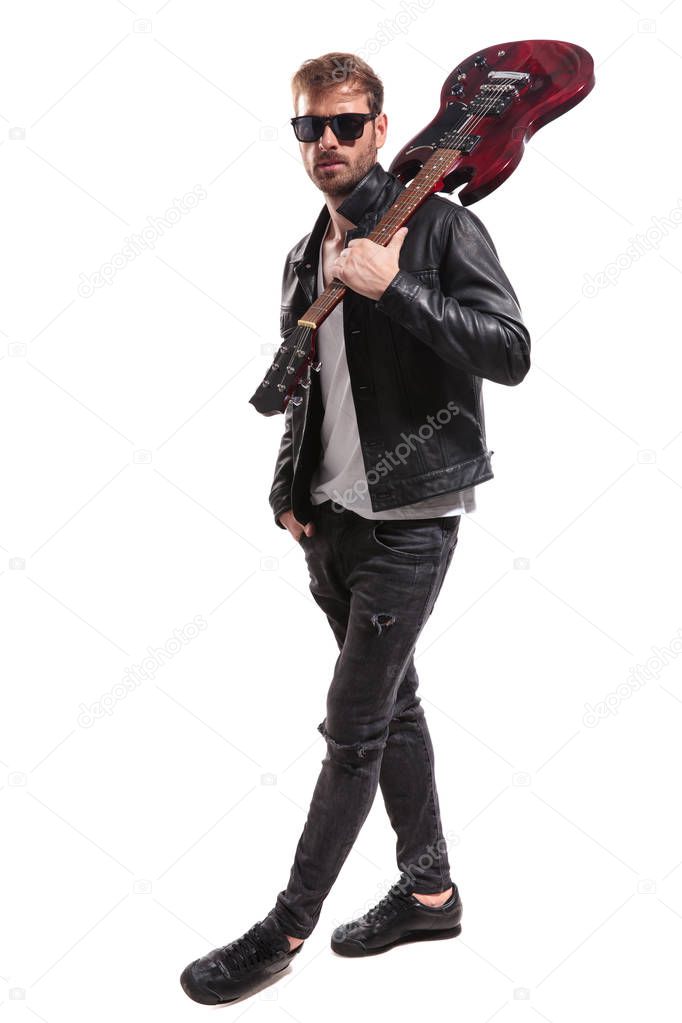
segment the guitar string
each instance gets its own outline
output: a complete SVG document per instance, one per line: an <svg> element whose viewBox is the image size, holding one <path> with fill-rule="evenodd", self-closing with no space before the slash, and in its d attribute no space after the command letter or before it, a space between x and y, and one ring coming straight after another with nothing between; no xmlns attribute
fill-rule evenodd
<svg viewBox="0 0 682 1023"><path fill-rule="evenodd" d="M478 111L471 121L451 130L443 135L439 141L438 148L458 148L454 143L461 141L458 136L464 132L464 137L474 129L483 119L494 105L499 97L505 89L507 89L513 80L506 83L501 82L499 86L495 86L489 94L491 98L487 104L483 104L481 110ZM312 332L313 328L307 326L302 328L302 332L300 338L294 342L285 372L287 372L293 361L300 341L304 338L307 332ZM339 290L334 280L317 298L313 304L316 304L325 297L325 292L329 299L334 298L334 294L329 292ZM396 226L398 222L395 218L398 215L394 213L383 227L391 227ZM408 201L406 210L400 211L400 218L408 209L408 218L414 210L409 209L411 202ZM328 312L324 301L318 308L319 312ZM414 207L415 210L422 200L421 200ZM267 375L266 380L263 384L267 384ZM414 197L410 195L409 200ZM298 333L298 328L294 331ZM405 192L400 195L404 196ZM443 145L444 141L447 145Z"/></svg>
<svg viewBox="0 0 682 1023"><path fill-rule="evenodd" d="M507 86L502 84L492 89L493 97L489 103L483 106L483 110L479 112L478 116L474 115L471 123L465 127L464 125L452 129L442 136L440 148L456 148L455 142L459 141L458 136L463 132L467 134L478 125L497 100L497 94L501 94ZM412 202L417 192L411 195L409 190L402 192L396 204L403 198L407 197L407 203L405 207L391 214L383 225L384 230L392 230L403 219L410 216L422 200L421 196L417 203ZM325 300L325 293L332 289L337 291L338 285L333 281L315 301ZM321 312L328 312L327 307L324 301L317 309ZM332 294L327 296L331 298L336 297Z"/></svg>
<svg viewBox="0 0 682 1023"><path fill-rule="evenodd" d="M456 148L455 142L461 141L460 136L465 137L480 123L495 103L506 87L505 82L493 88L489 94L491 98L488 103L484 103L478 114L466 119L466 123L445 133L441 138L439 148ZM400 219L408 218L423 200L421 196L416 204L411 203L415 195L408 195L408 201L406 207L391 215L384 226L391 229L396 226ZM325 313L330 311L328 307L339 288L338 283L333 282L317 298L318 312ZM294 360L300 341L295 341L287 366L287 371ZM313 328L303 327L304 332L312 332ZM300 340L306 337L303 333ZM404 191L401 195L406 196Z"/></svg>
<svg viewBox="0 0 682 1023"><path fill-rule="evenodd" d="M493 94L489 103L483 105L483 109L471 118L467 118L471 123L457 127L444 134L440 140L439 148L456 148L456 142L460 141L459 136L466 136L476 127L496 102L498 93L502 92L506 86L502 84L491 90ZM421 194L417 202L413 201L418 193L416 189L414 193L410 190L402 193L402 199L406 198L407 202L404 207L391 213L383 225L384 229L391 230L396 227L400 221L409 218L425 197ZM327 311L323 301L320 311ZM317 298L324 299L324 293Z"/></svg>
<svg viewBox="0 0 682 1023"><path fill-rule="evenodd" d="M452 129L442 137L440 148L457 148L455 143L461 140L457 137L463 133L467 134L480 123L482 119L496 102L498 96L494 95L490 102L483 107L478 116L474 115L470 124ZM410 216L418 204L412 204L409 189L401 194L409 199L406 210L401 210L389 215L388 219L383 227L395 228L406 211ZM501 93L506 85L494 86L494 93Z"/></svg>
<svg viewBox="0 0 682 1023"><path fill-rule="evenodd" d="M406 204L399 210L394 210L382 226L384 230L392 230L400 221L410 217L424 197L420 196L418 202L413 202L418 190L413 193L409 190L402 193L395 205L402 199L407 199ZM461 126L450 131L441 138L442 145L438 148L457 148L452 144L458 141L457 136L463 132L469 133L471 129L475 128L495 102L495 97L488 103L478 117L474 116L471 123L467 127ZM335 298L334 292L338 291L339 283L332 281L328 287L316 300L318 304L318 312L328 312L328 304L326 300ZM496 87L496 92L501 92L505 86Z"/></svg>

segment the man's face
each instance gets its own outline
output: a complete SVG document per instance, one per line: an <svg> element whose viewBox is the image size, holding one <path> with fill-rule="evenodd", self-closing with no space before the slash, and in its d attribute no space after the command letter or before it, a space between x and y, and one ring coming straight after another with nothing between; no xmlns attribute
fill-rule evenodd
<svg viewBox="0 0 682 1023"><path fill-rule="evenodd" d="M366 121L362 137L349 141L341 141L336 138L330 124L326 124L321 138L313 142L298 142L306 171L313 182L326 196L341 197L350 194L356 184L371 168L377 161L377 150L383 146L386 135L387 117L382 112L372 121ZM333 116L338 113L369 113L369 107L366 93L351 92L346 84L335 88L326 90L318 96L300 94L297 99L295 115Z"/></svg>

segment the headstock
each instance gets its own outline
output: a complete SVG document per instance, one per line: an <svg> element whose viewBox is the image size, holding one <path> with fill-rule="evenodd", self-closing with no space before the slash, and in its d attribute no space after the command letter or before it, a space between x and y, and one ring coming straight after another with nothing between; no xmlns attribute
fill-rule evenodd
<svg viewBox="0 0 682 1023"><path fill-rule="evenodd" d="M284 412L289 402L295 405L302 403L303 395L299 394L299 389L307 390L311 385L310 369L319 372L322 363L316 360L314 341L317 329L309 324L298 323L282 340L274 359L258 389L249 400L260 414L268 416Z"/></svg>

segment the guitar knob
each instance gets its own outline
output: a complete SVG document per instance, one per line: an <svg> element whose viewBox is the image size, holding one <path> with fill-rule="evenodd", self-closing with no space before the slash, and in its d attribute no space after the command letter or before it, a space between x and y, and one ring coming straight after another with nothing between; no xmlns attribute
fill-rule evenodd
<svg viewBox="0 0 682 1023"><path fill-rule="evenodd" d="M290 398L291 403L296 406L300 405L303 399L301 395L295 395Z"/></svg>
<svg viewBox="0 0 682 1023"><path fill-rule="evenodd" d="M473 66L478 67L485 67L487 64L486 57L483 55L477 55L473 61Z"/></svg>
<svg viewBox="0 0 682 1023"><path fill-rule="evenodd" d="M450 91L452 96L460 96L464 94L464 88L461 84L457 84L452 86Z"/></svg>

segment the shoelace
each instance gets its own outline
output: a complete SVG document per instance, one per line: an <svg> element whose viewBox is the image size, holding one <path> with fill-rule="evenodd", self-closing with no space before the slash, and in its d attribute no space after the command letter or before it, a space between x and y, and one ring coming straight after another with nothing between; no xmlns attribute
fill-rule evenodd
<svg viewBox="0 0 682 1023"><path fill-rule="evenodd" d="M262 931L258 922L239 938L218 950L224 964L233 972L237 972L258 962L264 962L267 958L271 958L273 953L273 943Z"/></svg>
<svg viewBox="0 0 682 1023"><path fill-rule="evenodd" d="M386 895L373 907L364 915L367 922L379 922L383 919L387 919L394 915L397 907L400 903L411 905L412 901L410 895L402 891L397 883L391 887Z"/></svg>

